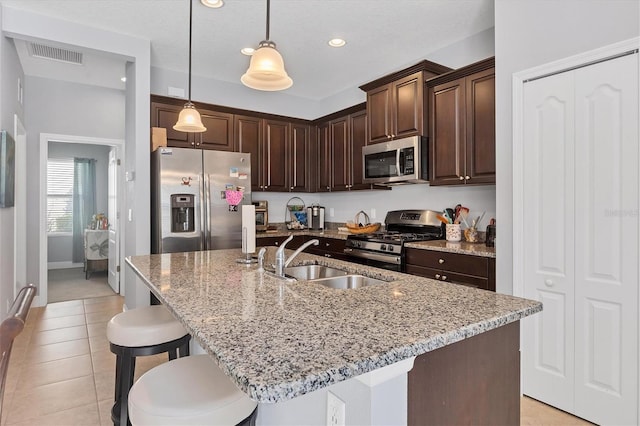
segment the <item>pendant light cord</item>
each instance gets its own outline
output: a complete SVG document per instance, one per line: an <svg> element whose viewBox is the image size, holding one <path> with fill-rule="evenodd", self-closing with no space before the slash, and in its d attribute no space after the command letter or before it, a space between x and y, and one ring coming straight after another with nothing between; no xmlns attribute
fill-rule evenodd
<svg viewBox="0 0 640 426"><path fill-rule="evenodd" d="M189 29L189 68L188 89L188 95L189 103L191 103L191 80L192 46L192 16L193 0L189 0L190 4L190 13L189 20L190 18Z"/></svg>
<svg viewBox="0 0 640 426"><path fill-rule="evenodd" d="M271 40L269 39L270 31L269 32L270 26L270 0L267 0L266 22L266 39L267 41Z"/></svg>

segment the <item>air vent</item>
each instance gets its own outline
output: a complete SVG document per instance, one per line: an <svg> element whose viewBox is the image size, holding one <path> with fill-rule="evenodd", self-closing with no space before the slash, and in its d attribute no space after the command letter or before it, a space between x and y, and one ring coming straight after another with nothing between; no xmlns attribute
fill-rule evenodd
<svg viewBox="0 0 640 426"><path fill-rule="evenodd" d="M82 53L36 43L29 43L29 48L31 56L39 58L48 59L73 64L82 65L83 55Z"/></svg>

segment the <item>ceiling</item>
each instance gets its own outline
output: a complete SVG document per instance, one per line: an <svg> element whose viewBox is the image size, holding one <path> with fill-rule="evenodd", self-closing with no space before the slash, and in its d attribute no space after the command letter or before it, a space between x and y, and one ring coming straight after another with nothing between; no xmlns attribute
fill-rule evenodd
<svg viewBox="0 0 640 426"><path fill-rule="evenodd" d="M270 35L284 58L287 71L295 83L286 93L303 98L320 100L346 89L355 87L393 71L427 58L428 54L493 26L494 18L493 0L272 0L271 5L271 20ZM151 40L151 66L187 73L188 49L189 0L0 0L3 5ZM193 74L236 84L249 65L249 58L239 52L242 47L254 47L265 38L266 0L225 0L224 7L217 9L204 7L199 0L193 0ZM16 44L25 74L110 87L125 88L119 80L124 73L124 62L107 56L97 56L95 52L84 52L84 65L73 65L32 57L26 43L17 40ZM327 40L339 36L347 41L345 48L328 47Z"/></svg>

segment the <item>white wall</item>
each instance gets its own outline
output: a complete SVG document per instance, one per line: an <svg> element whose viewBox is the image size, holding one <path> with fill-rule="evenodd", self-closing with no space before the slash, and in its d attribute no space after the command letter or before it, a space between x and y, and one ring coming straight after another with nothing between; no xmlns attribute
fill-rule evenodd
<svg viewBox="0 0 640 426"><path fill-rule="evenodd" d="M278 92L262 92L250 89L237 82L225 82L214 80L194 73L192 80L192 100L201 102L312 120L340 110L366 101L366 94L357 87L353 87L321 100L309 100ZM494 55L494 46L493 27L477 34L435 51L430 50L427 41L424 47L424 55L404 64L389 64L389 68L381 76L405 68L425 59L453 68L460 67ZM151 93L168 97L168 87L183 89L186 99L187 93L188 74L152 67L151 72ZM358 86L368 82L361 81Z"/></svg>
<svg viewBox="0 0 640 426"><path fill-rule="evenodd" d="M40 133L48 133L114 139L124 139L125 125L125 96L123 91L27 76L25 84L25 113L28 131L27 140L27 157L36 161L40 155ZM39 255L40 236L39 231L39 220L40 174L46 172L35 167L30 169L27 181L28 202L27 229L27 251L29 260L40 262ZM38 282L38 268L28 268L27 277L29 282ZM73 144L61 144L70 146L66 148L53 148L55 152L61 149L76 152L81 149ZM106 158L100 162L106 168L109 162ZM47 263L47 258L41 260ZM51 247L47 250L51 254Z"/></svg>
<svg viewBox="0 0 640 426"><path fill-rule="evenodd" d="M14 137L14 113L23 121L23 107L18 100L18 81L24 82L24 74L18 58L16 49L12 41L0 35L0 127ZM4 318L8 311L9 303L14 299L14 285L15 277L14 262L15 258L14 247L15 211L13 207L0 209L0 318Z"/></svg>
<svg viewBox="0 0 640 426"><path fill-rule="evenodd" d="M106 146L86 144L72 143L49 142L48 155L49 158L88 158L96 160L96 213L107 213L108 189L108 162L110 147ZM69 267L72 261L72 236L68 235L57 235L55 236L48 236L47 255L47 261L49 264L54 263L67 262Z"/></svg>
<svg viewBox="0 0 640 426"><path fill-rule="evenodd" d="M638 0L567 0L559 1L537 0L495 0L496 107L497 214L498 218L497 235L497 292L512 293L512 231L513 227L512 208L512 73L640 35L640 12Z"/></svg>

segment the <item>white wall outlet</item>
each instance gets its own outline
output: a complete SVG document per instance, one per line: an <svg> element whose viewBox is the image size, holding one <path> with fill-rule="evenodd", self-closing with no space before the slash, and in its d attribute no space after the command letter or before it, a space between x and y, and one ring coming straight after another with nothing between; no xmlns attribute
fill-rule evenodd
<svg viewBox="0 0 640 426"><path fill-rule="evenodd" d="M376 217L376 209L374 208L372 208L370 212L370 217L371 219L375 219Z"/></svg>
<svg viewBox="0 0 640 426"><path fill-rule="evenodd" d="M327 426L345 426L345 402L340 399L334 394L328 390L327 395L327 420L326 422Z"/></svg>
<svg viewBox="0 0 640 426"><path fill-rule="evenodd" d="M335 212L334 208L330 208L329 211L329 217L334 217L335 213Z"/></svg>

